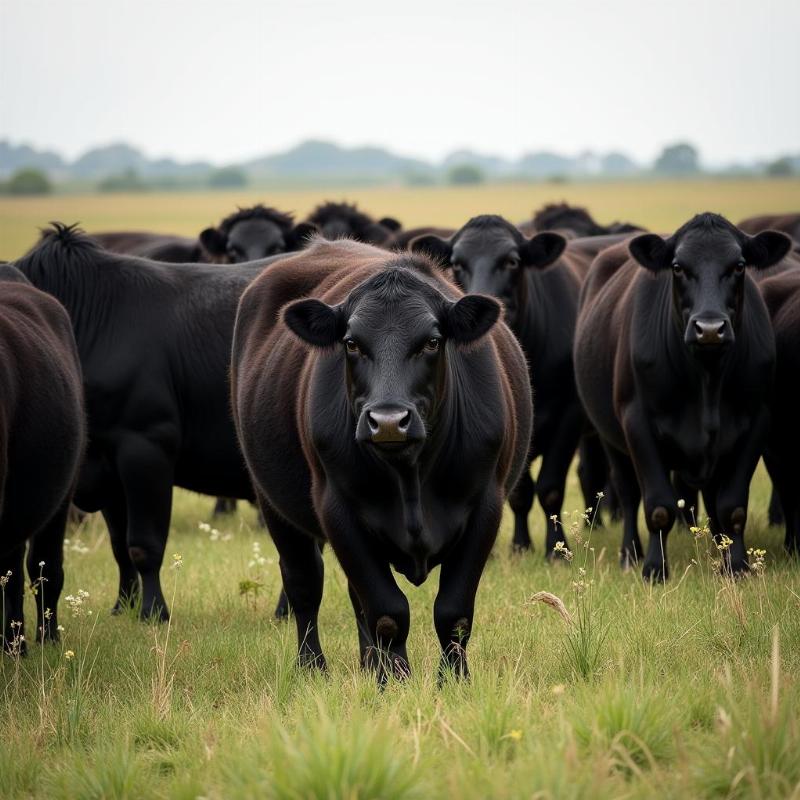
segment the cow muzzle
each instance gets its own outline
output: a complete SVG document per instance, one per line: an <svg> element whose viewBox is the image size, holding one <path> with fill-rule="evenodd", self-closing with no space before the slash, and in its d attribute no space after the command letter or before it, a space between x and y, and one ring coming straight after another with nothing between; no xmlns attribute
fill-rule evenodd
<svg viewBox="0 0 800 800"><path fill-rule="evenodd" d="M414 409L396 406L390 407L371 406L363 408L357 428L357 438L360 442L375 445L386 450L399 449L419 442L425 438L423 423Z"/></svg>
<svg viewBox="0 0 800 800"><path fill-rule="evenodd" d="M685 337L687 344L703 347L716 347L732 343L734 338L730 320L725 317L706 318L692 317L688 324Z"/></svg>

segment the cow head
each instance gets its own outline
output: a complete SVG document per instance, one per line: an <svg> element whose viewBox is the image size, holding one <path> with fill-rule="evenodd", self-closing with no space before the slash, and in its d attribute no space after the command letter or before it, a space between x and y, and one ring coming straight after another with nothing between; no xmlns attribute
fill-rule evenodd
<svg viewBox="0 0 800 800"><path fill-rule="evenodd" d="M685 343L697 352L712 353L734 343L744 297L745 272L747 268L764 269L780 261L789 251L792 241L783 234L769 230L750 237L719 215L704 213L693 218L666 240L655 234L645 234L632 239L629 244L630 255L641 265L655 274L670 270L674 312L682 329Z"/></svg>
<svg viewBox="0 0 800 800"><path fill-rule="evenodd" d="M450 239L443 239L434 235L424 235L411 240L410 249L416 252L427 252L441 263L450 267L456 280L464 291L491 295L502 301L506 310L506 320L513 328L517 320L521 298L522 278L526 270L544 268L554 263L561 256L567 241L559 234L548 232L538 234L529 239L503 217L489 215L473 218Z"/></svg>
<svg viewBox="0 0 800 800"><path fill-rule="evenodd" d="M308 222L314 225L326 239L333 241L342 238L350 238L370 244L383 245L401 228L401 224L393 218L385 217L378 221L358 209L356 205L345 203L337 203L328 201L316 207L309 217Z"/></svg>
<svg viewBox="0 0 800 800"><path fill-rule="evenodd" d="M422 449L442 398L447 356L450 349L469 345L484 336L500 318L501 308L493 298L469 294L456 301L448 299L415 269L413 261L399 260L389 264L386 269L354 289L345 301L332 307L317 299L299 300L287 306L283 315L287 326L301 339L317 348L341 348L345 369L342 377L356 423L356 441L384 459L412 463Z"/></svg>
<svg viewBox="0 0 800 800"><path fill-rule="evenodd" d="M240 209L222 221L218 227L203 230L200 235L201 244L213 261L220 263L239 263L261 259L270 256L300 249L307 238L315 232L316 228L308 223L294 224L291 216L263 206L258 205L251 208Z"/></svg>

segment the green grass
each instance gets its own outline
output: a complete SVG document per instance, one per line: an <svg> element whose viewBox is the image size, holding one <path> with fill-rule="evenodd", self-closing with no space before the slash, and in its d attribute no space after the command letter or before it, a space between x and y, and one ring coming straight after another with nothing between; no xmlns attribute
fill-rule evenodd
<svg viewBox="0 0 800 800"><path fill-rule="evenodd" d="M800 797L800 727L796 710L800 705L800 571L781 552L781 531L765 528L768 484L760 471L754 483L748 544L767 549L765 574L734 582L718 577L711 562L717 549L677 528L668 541L674 577L665 587L644 585L636 572L622 573L617 565L618 527L589 533L577 523L579 512L565 522L574 559L547 566L542 557L543 515L535 508L531 518L538 552L520 557L510 555L511 521L508 515L481 585L470 652L473 680L436 687L437 644L431 620L438 571L418 590L399 578L412 603L412 630L409 645L413 674L406 683L391 682L383 693L359 670L356 632L342 572L329 552L320 628L330 667L328 678L296 668L294 626L273 622L271 612L280 584L275 550L248 507L218 525L219 536L197 528L209 515L213 500L178 491L163 579L174 614L169 628L108 615L116 587L116 572L102 520L94 518L69 534L65 595L90 592L79 617L61 602L62 642L42 648L32 644L27 659L4 658L0 667L5 723L0 730L0 797L90 798L424 798L451 794L463 797ZM589 669L571 626L552 607L529 599L542 590L562 599L571 618L588 628ZM570 478L567 509L581 508L574 473ZM238 592L243 580L263 585L258 594ZM266 563L250 567L255 542L259 544ZM29 637L35 624L33 596L27 607ZM170 568L175 552L182 557L182 568Z"/></svg>

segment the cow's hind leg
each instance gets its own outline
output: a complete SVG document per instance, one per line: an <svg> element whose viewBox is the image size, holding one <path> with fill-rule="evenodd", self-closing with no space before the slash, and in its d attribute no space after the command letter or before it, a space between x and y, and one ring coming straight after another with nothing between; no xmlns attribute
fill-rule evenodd
<svg viewBox="0 0 800 800"><path fill-rule="evenodd" d="M25 545L23 544L0 555L0 602L2 602L3 648L6 653L24 655L28 649L24 637L23 599L25 578L24 573L24 559Z"/></svg>
<svg viewBox="0 0 800 800"><path fill-rule="evenodd" d="M612 478L618 497L622 511L623 519L623 538L620 553L620 562L623 569L628 569L639 563L643 555L643 547L638 531L637 519L641 497L641 492L632 462L627 455L608 447L606 451L611 468Z"/></svg>
<svg viewBox="0 0 800 800"><path fill-rule="evenodd" d="M323 592L324 566L320 550L315 540L295 528L264 503L262 510L269 532L278 550L284 590L296 620L298 639L298 661L303 666L315 667L324 670L327 664L320 644L318 628L318 614Z"/></svg>
<svg viewBox="0 0 800 800"><path fill-rule="evenodd" d="M162 591L160 576L169 529L172 504L174 469L172 462L161 447L142 436L135 436L125 441L118 454L118 467L126 498L128 552L140 576L142 598L140 614L142 618L166 621L169 617L168 607Z"/></svg>
<svg viewBox="0 0 800 800"><path fill-rule="evenodd" d="M512 544L513 551L518 552L533 550L533 546L529 532L528 519L536 494L536 486L530 473L532 457L528 456L524 469L517 484L509 495L509 504L514 514L514 530Z"/></svg>
<svg viewBox="0 0 800 800"><path fill-rule="evenodd" d="M57 608L64 582L63 559L63 543L66 524L70 509L70 502L65 502L52 518L30 541L27 558L27 569L30 582L36 586L37 631L36 636L37 641L55 641L59 640Z"/></svg>
<svg viewBox="0 0 800 800"><path fill-rule="evenodd" d="M140 594L140 587L139 576L128 549L127 530L127 509L121 484L117 490L110 495L106 504L101 511L108 528L113 554L119 570L119 578L118 595L112 610L112 614L120 614L123 610L137 604Z"/></svg>
<svg viewBox="0 0 800 800"><path fill-rule="evenodd" d="M582 423L579 408L573 408L563 415L556 431L543 455L541 467L536 482L537 495L545 515L546 533L546 558L553 558L556 544L560 541L566 542L566 537L561 521L561 514L567 475L578 445Z"/></svg>

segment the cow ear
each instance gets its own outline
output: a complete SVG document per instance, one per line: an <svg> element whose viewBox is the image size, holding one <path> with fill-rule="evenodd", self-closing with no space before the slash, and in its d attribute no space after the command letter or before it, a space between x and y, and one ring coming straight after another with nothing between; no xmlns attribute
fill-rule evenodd
<svg viewBox="0 0 800 800"><path fill-rule="evenodd" d="M450 241L442 238L433 234L426 234L415 237L409 244L407 249L412 252L423 253L428 255L445 266L449 266L452 255L452 245Z"/></svg>
<svg viewBox="0 0 800 800"><path fill-rule="evenodd" d="M491 297L470 293L448 307L446 321L444 326L446 335L457 344L468 344L481 338L493 327L500 317L501 313L501 307L498 301Z"/></svg>
<svg viewBox="0 0 800 800"><path fill-rule="evenodd" d="M384 217L379 220L378 224L384 227L393 232L396 232L402 229L402 224L394 218L390 217Z"/></svg>
<svg viewBox="0 0 800 800"><path fill-rule="evenodd" d="M776 231L768 230L751 237L747 236L743 249L743 255L747 264L757 269L762 269L772 266L787 255L792 246L792 241L786 234Z"/></svg>
<svg viewBox="0 0 800 800"><path fill-rule="evenodd" d="M213 256L222 256L227 254L227 236L221 232L216 228L211 227L203 230L200 234L200 241L204 249Z"/></svg>
<svg viewBox="0 0 800 800"><path fill-rule="evenodd" d="M657 272L670 266L672 258L672 248L669 242L655 234L643 234L630 240L628 246L630 255L643 267L653 272Z"/></svg>
<svg viewBox="0 0 800 800"><path fill-rule="evenodd" d="M542 232L527 240L521 251L522 262L525 267L544 268L554 263L562 254L566 248L567 242L565 238L559 234L551 232Z"/></svg>
<svg viewBox="0 0 800 800"><path fill-rule="evenodd" d="M294 226L288 233L288 243L291 249L302 249L307 243L310 238L318 233L319 229L314 223L302 222Z"/></svg>
<svg viewBox="0 0 800 800"><path fill-rule="evenodd" d="M326 348L334 346L344 333L340 323L341 319L341 313L339 307L332 307L316 299L305 299L291 303L284 309L283 316L285 323L294 334L310 345L321 348Z"/></svg>

